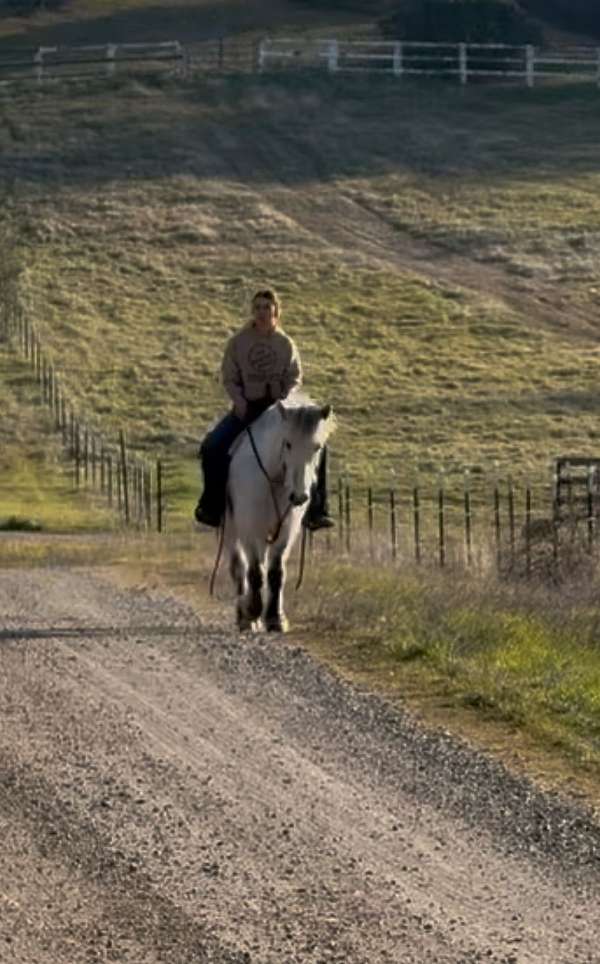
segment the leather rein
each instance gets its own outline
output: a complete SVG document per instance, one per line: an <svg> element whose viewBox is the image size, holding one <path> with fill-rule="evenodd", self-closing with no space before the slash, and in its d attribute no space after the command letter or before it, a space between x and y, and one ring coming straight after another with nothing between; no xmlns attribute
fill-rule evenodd
<svg viewBox="0 0 600 964"><path fill-rule="evenodd" d="M247 426L246 429L256 461L261 471L268 483L278 522L275 531L269 534L267 541L269 545L275 542L279 535L284 522L292 507L291 501L283 513L283 515L280 511L275 490L278 483L268 473L263 463L257 448L250 426Z"/></svg>

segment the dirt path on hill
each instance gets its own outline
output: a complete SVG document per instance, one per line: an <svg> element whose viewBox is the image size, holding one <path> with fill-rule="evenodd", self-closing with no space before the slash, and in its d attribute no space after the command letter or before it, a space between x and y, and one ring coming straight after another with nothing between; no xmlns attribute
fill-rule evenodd
<svg viewBox="0 0 600 964"><path fill-rule="evenodd" d="M337 251L346 262L383 266L402 272L413 272L433 282L464 289L483 301L496 300L528 324L554 331L568 330L570 335L597 340L595 312L576 304L565 286L514 275L499 264L487 263L415 237L399 229L380 212L346 193L342 183L330 175L327 159L301 137L280 126L262 126L259 139L254 131L238 130L233 142L230 133L216 125L206 125L207 140L224 172L254 187L259 173L271 206L296 223L303 242Z"/></svg>
<svg viewBox="0 0 600 964"><path fill-rule="evenodd" d="M0 572L0 961L15 964L77 964L90 961L191 962L453 964L486 961L508 964L592 964L600 961L600 827L589 815L545 795L443 734L428 734L395 707L339 682L295 645L278 637L239 637L172 598L142 589L118 591L100 572L51 568Z"/></svg>

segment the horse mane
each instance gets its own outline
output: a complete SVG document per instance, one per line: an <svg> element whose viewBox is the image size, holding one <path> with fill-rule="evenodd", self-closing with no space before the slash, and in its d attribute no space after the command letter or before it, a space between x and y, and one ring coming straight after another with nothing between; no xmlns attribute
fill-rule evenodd
<svg viewBox="0 0 600 964"><path fill-rule="evenodd" d="M336 419L328 405L328 417L323 418L324 408L313 400L310 396L299 390L295 390L283 403L287 412L291 414L296 428L303 434L312 435L319 428L318 438L320 442L324 443L336 427Z"/></svg>
<svg viewBox="0 0 600 964"><path fill-rule="evenodd" d="M323 420L323 408L302 391L296 391L289 396L281 403L292 421L295 429L306 435L314 435L319 429L317 439L323 445L336 426L335 417L331 411L327 418ZM252 428L260 431L273 417L276 412L279 416L278 407L280 403L274 401L252 424ZM234 441L229 451L231 457L235 454L243 443L245 438L245 430Z"/></svg>

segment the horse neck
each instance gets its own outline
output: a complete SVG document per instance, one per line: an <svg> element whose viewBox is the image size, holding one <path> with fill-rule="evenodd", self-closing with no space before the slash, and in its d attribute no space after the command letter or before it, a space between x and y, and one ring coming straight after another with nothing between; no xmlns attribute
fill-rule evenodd
<svg viewBox="0 0 600 964"><path fill-rule="evenodd" d="M281 466L282 458L283 428L283 421L277 409L269 409L251 428L256 447L265 470L271 478L276 476Z"/></svg>

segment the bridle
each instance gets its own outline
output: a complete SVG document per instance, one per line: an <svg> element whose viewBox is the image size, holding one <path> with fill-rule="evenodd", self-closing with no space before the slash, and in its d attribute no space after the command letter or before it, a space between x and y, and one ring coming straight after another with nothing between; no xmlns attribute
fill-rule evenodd
<svg viewBox="0 0 600 964"><path fill-rule="evenodd" d="M292 507L292 502L289 503L283 514L280 511L276 493L276 487L280 484L279 480L272 478L267 471L263 463L257 448L250 426L247 426L246 429L255 458L262 473L268 482L271 495L277 518L277 525L275 531L269 534L267 541L270 545L277 540L284 522Z"/></svg>

